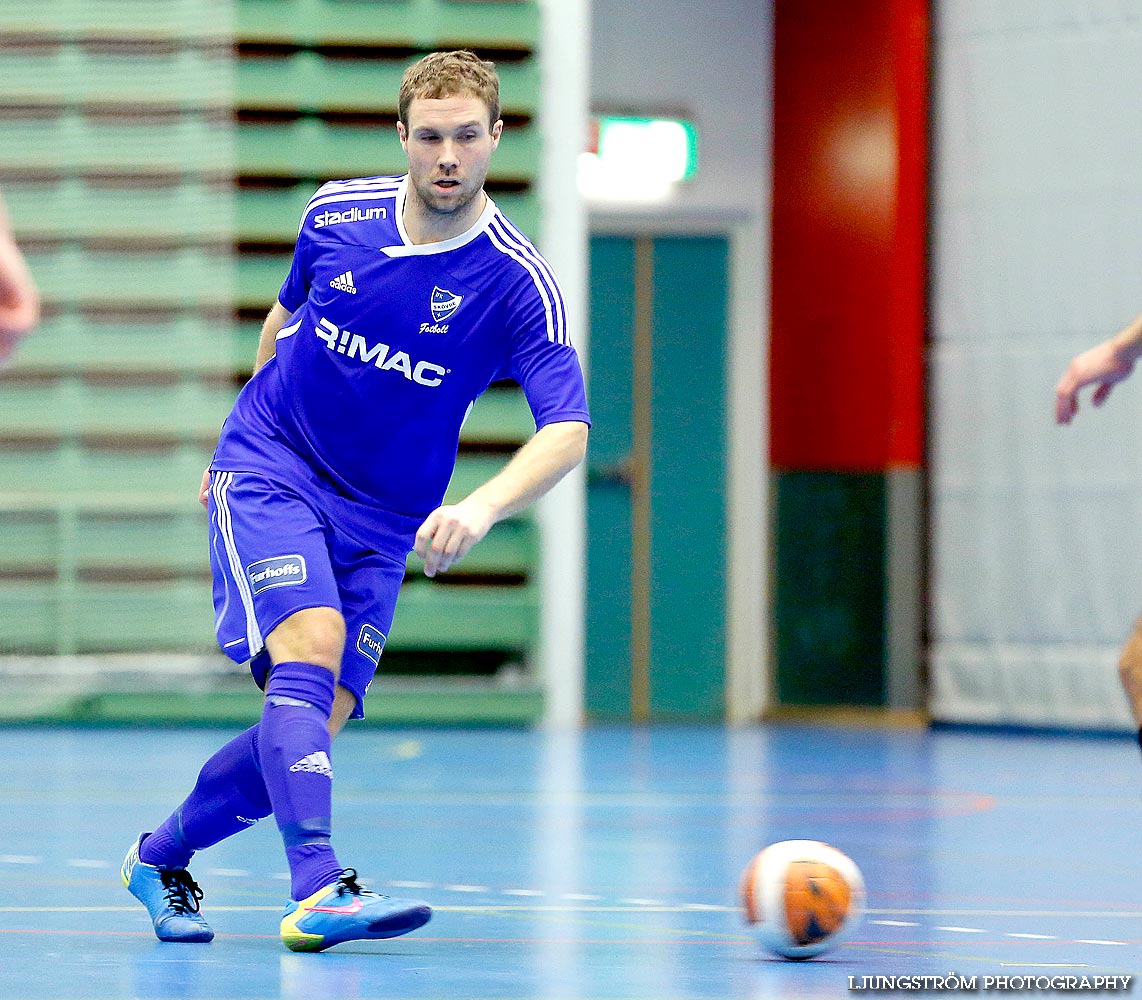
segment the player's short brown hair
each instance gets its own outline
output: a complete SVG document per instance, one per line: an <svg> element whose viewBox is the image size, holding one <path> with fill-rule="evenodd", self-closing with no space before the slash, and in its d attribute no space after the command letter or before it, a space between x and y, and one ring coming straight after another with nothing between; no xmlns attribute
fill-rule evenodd
<svg viewBox="0 0 1142 1000"><path fill-rule="evenodd" d="M398 117L406 126L409 107L413 99L440 99L459 96L477 97L487 106L490 116L489 127L500 118L499 82L493 62L483 60L468 50L432 52L405 70L400 87L398 98Z"/></svg>

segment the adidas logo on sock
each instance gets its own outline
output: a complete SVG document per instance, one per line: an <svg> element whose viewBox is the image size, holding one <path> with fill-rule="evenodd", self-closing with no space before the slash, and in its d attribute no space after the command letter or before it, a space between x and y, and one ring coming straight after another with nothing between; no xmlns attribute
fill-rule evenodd
<svg viewBox="0 0 1142 1000"><path fill-rule="evenodd" d="M338 290L344 291L355 295L357 291L353 281L352 270L343 273L330 281L330 286Z"/></svg>
<svg viewBox="0 0 1142 1000"><path fill-rule="evenodd" d="M332 778L332 770L330 758L324 751L317 751L304 757L290 767L290 772L301 772L322 774Z"/></svg>

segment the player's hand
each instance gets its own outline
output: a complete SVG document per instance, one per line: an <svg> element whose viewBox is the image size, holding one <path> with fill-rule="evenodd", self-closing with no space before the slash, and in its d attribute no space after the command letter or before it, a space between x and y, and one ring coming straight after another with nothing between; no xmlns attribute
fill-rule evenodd
<svg viewBox="0 0 1142 1000"><path fill-rule="evenodd" d="M210 486L210 471L208 467L204 472L201 483L199 495L199 501L204 507L208 507L208 501Z"/></svg>
<svg viewBox="0 0 1142 1000"><path fill-rule="evenodd" d="M0 208L0 360L10 355L19 341L38 323L40 316L40 298L22 255L3 225L3 212Z"/></svg>
<svg viewBox="0 0 1142 1000"><path fill-rule="evenodd" d="M445 572L485 536L494 522L493 512L486 505L466 500L458 504L441 506L431 513L417 532L414 547L417 555L425 561L424 573L428 577L433 577L439 572Z"/></svg>
<svg viewBox="0 0 1142 1000"><path fill-rule="evenodd" d="M1134 360L1123 360L1118 354L1113 343L1107 341L1075 357L1071 362L1055 390L1055 407L1057 424L1069 424L1078 411L1078 393L1086 385L1097 384L1091 400L1095 406L1102 406L1114 386L1132 373L1135 364Z"/></svg>

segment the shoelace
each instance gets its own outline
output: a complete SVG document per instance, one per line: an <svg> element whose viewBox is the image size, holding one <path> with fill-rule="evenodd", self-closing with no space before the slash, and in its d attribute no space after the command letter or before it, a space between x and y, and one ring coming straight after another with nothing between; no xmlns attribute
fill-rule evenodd
<svg viewBox="0 0 1142 1000"><path fill-rule="evenodd" d="M205 894L185 869L159 871L167 903L176 914L199 913L199 903Z"/></svg>
<svg viewBox="0 0 1142 1000"><path fill-rule="evenodd" d="M339 896L346 894L359 895L380 896L381 894L375 892L364 888L357 883L357 871L352 868L342 869L339 878L339 882L337 892Z"/></svg>

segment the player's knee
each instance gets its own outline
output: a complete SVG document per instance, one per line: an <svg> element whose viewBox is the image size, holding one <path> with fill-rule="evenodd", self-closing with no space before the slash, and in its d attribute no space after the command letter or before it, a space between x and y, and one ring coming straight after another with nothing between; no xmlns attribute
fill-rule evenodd
<svg viewBox="0 0 1142 1000"><path fill-rule="evenodd" d="M333 608L323 607L302 610L292 615L280 624L267 638L267 646L275 663L289 661L300 661L326 667L338 678L345 644L346 628L342 615Z"/></svg>

